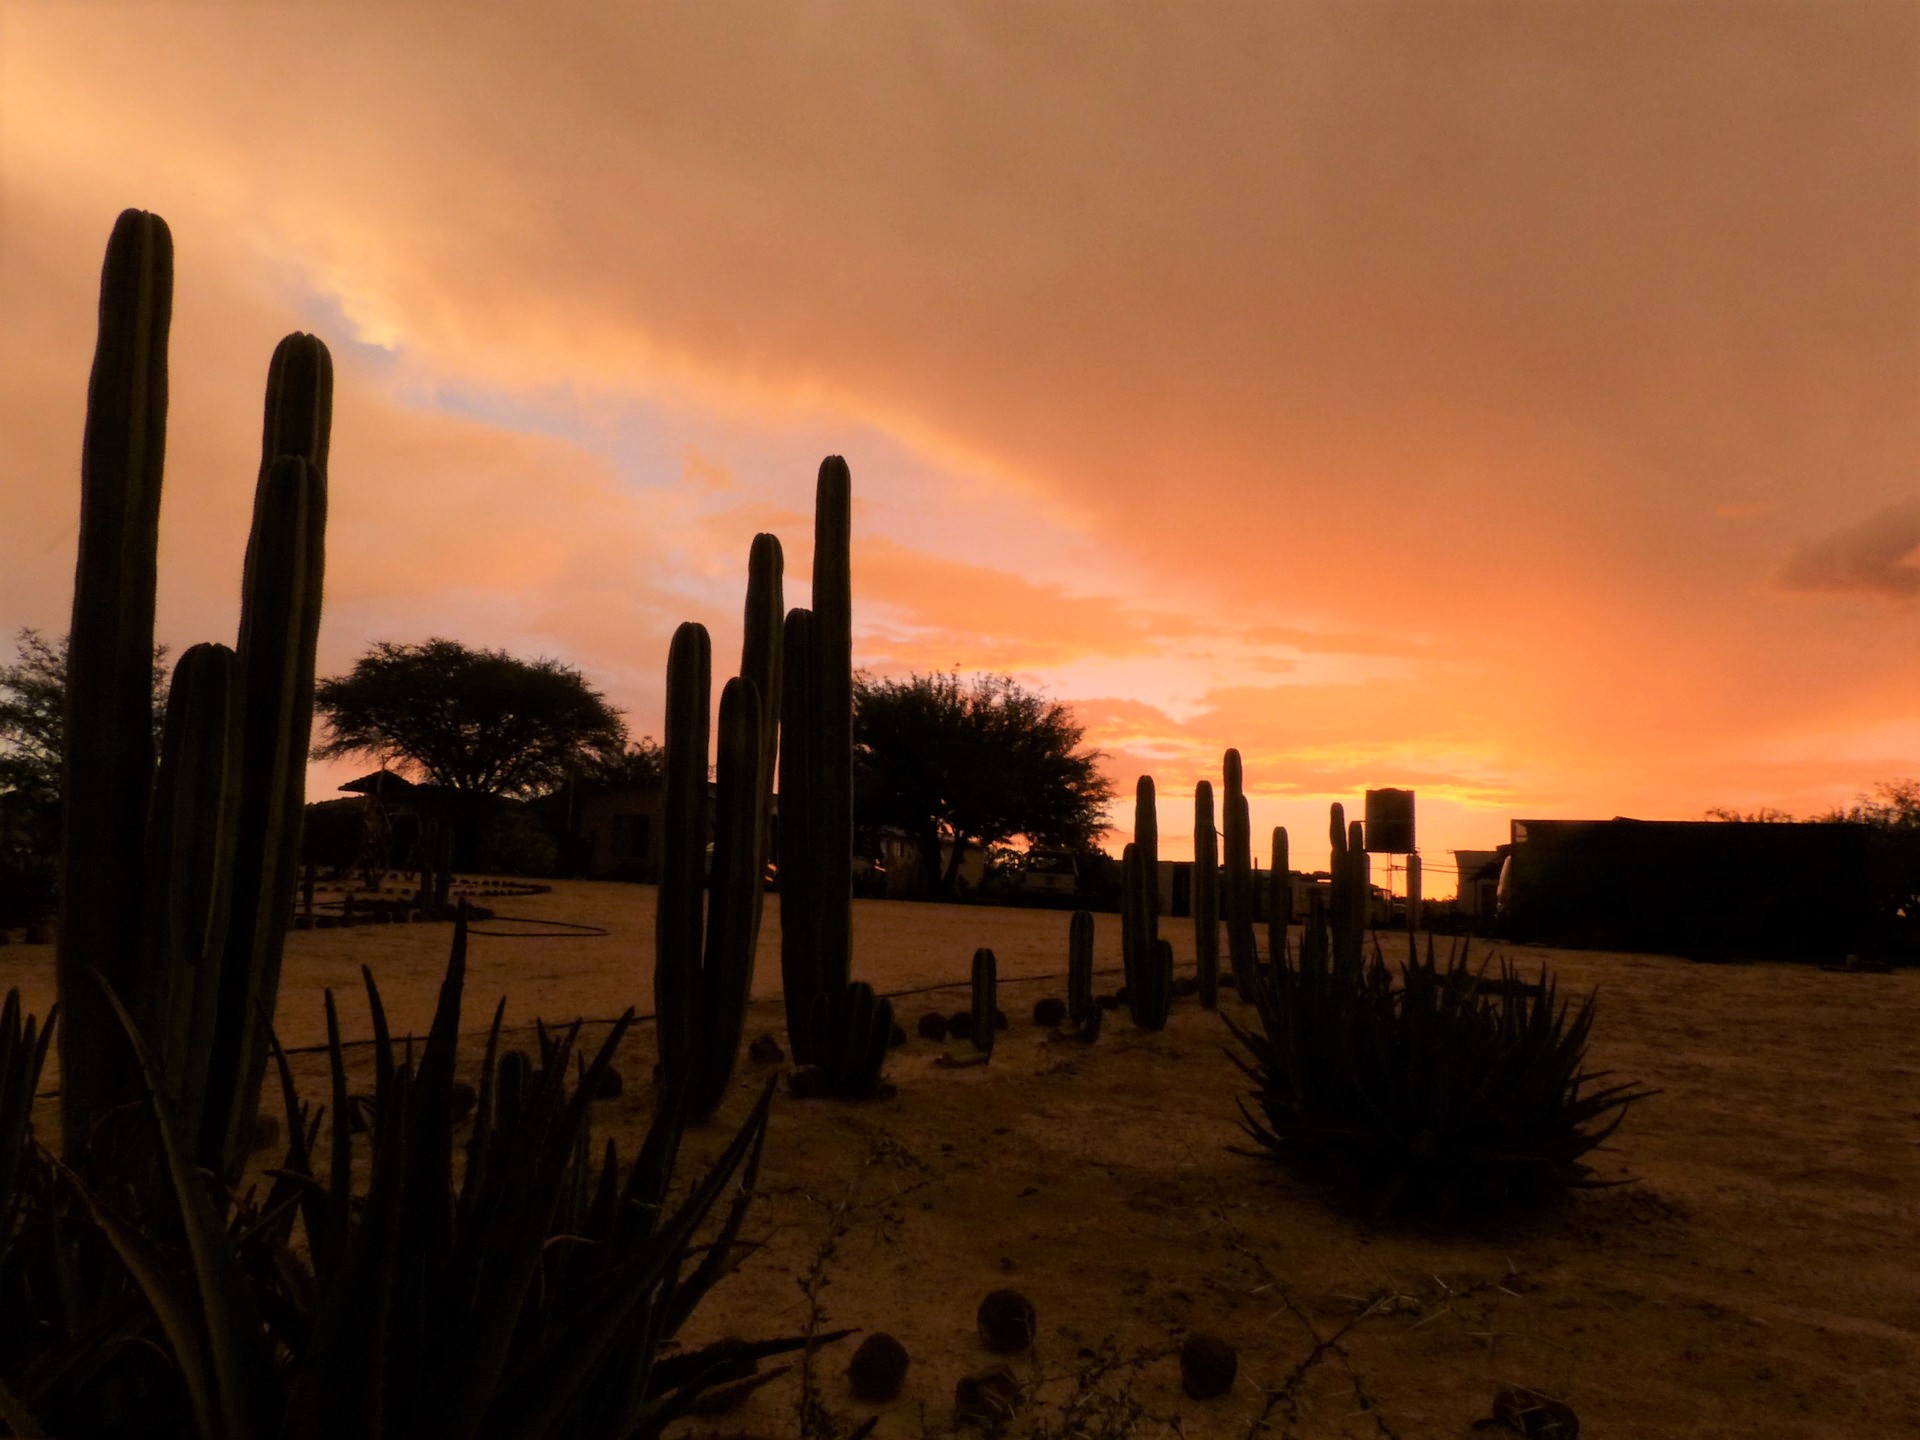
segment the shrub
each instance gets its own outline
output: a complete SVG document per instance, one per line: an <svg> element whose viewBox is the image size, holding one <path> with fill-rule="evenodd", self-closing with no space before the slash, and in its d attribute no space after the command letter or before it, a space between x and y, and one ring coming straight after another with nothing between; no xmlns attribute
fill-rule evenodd
<svg viewBox="0 0 1920 1440"><path fill-rule="evenodd" d="M1379 1216L1399 1208L1451 1216L1464 1208L1545 1200L1570 1188L1599 1185L1582 1158L1612 1135L1632 1103L1653 1093L1628 1082L1594 1087L1607 1076L1582 1069L1594 1015L1594 997L1564 1002L1543 967L1536 985L1524 981L1503 960L1497 982L1471 966L1466 948L1437 963L1430 938L1425 961L1411 955L1397 977L1378 952L1357 967L1334 961L1322 932L1310 932L1297 960L1280 957L1251 992L1264 1034L1253 1035L1222 1015L1248 1056L1232 1056L1254 1086L1260 1119L1243 1099L1239 1107L1246 1131L1271 1155L1308 1180L1335 1186Z"/></svg>
<svg viewBox="0 0 1920 1440"><path fill-rule="evenodd" d="M0 1354L0 1416L19 1433L188 1434L204 1437L375 1435L622 1437L655 1435L713 1387L757 1384L759 1359L805 1346L805 1337L728 1344L659 1359L661 1350L741 1255L739 1236L764 1141L771 1085L707 1174L668 1203L683 1121L670 1088L635 1159L623 1168L611 1143L597 1153L588 1140L587 1114L632 1013L616 1024L588 1062L573 1060L579 1027L541 1038L539 1069L499 1049L500 1010L489 1033L462 1167L456 1165L454 1057L464 975L465 926L461 921L431 1030L420 1049L389 1036L376 985L365 975L375 1028L375 1089L368 1109L371 1171L354 1186L355 1128L331 992L326 996L331 1069L330 1139L320 1148L321 1116L300 1103L280 1056L287 1150L264 1201L234 1194L192 1163L130 1015L119 1011L149 1084L146 1121L166 1182L142 1202L104 1193L41 1151L40 1185L13 1174L7 1201L28 1211L1 1272L10 1300L53 1300L47 1280L77 1238L89 1271L78 1306L33 1303L40 1325L2 1328L11 1353ZM0 1018L0 1119L20 1117L46 1044L11 1000Z"/></svg>

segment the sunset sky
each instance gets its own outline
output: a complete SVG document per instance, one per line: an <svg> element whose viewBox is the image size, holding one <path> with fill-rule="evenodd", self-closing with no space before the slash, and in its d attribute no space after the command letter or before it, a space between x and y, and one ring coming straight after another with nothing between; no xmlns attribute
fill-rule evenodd
<svg viewBox="0 0 1920 1440"><path fill-rule="evenodd" d="M1710 805L1816 811L1920 766L1920 4L1407 1L1231 4L0 4L0 629L66 629L77 526L79 442L104 240L123 206L157 210L173 228L177 273L158 638L232 640L267 357L288 330L319 333L338 366L321 674L342 672L375 640L453 639L577 664L643 734L660 735L666 642L680 619L705 621L719 656L736 656L749 541L769 528L786 544L789 603L805 603L816 464L842 452L854 473L855 662L876 672L1004 670L1072 705L1122 791L1154 773L1167 845L1190 834L1192 785L1241 748L1259 837L1289 824L1297 866L1324 864L1327 802L1387 784L1415 788L1431 894L1451 890L1448 850L1504 841L1511 816L1697 818ZM314 799L365 766L314 765Z"/></svg>

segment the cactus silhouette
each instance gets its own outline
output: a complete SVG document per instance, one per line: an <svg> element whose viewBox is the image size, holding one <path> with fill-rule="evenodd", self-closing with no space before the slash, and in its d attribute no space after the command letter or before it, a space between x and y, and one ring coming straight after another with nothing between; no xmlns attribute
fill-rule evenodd
<svg viewBox="0 0 1920 1440"><path fill-rule="evenodd" d="M1284 961L1288 952L1288 934L1292 919L1292 893L1288 834L1285 826L1275 826L1272 831L1268 905L1268 948L1270 962L1277 965Z"/></svg>
<svg viewBox="0 0 1920 1440"><path fill-rule="evenodd" d="M1251 865L1250 814L1244 790L1241 758L1237 749L1228 749L1224 755L1223 827L1225 844L1225 899L1222 907L1226 923L1230 962L1238 991L1243 994L1251 994L1256 962L1254 931L1255 909Z"/></svg>
<svg viewBox="0 0 1920 1440"><path fill-rule="evenodd" d="M1192 904L1195 932L1195 953L1199 1000L1204 1008L1215 1009L1218 1002L1219 953L1218 840L1214 820L1213 790L1210 781L1202 780L1195 786L1194 861L1192 888Z"/></svg>
<svg viewBox="0 0 1920 1440"><path fill-rule="evenodd" d="M1092 980L1094 929L1094 918L1091 912L1080 910L1073 912L1069 925L1068 1016L1069 1024L1078 1026L1085 1022L1089 1014L1096 1011Z"/></svg>
<svg viewBox="0 0 1920 1440"><path fill-rule="evenodd" d="M1158 947L1158 863L1157 818L1154 782L1150 776L1141 776L1136 784L1135 839L1123 852L1123 958L1130 1015L1139 1027L1156 1031L1166 1025L1171 1003L1171 967L1162 965Z"/></svg>
<svg viewBox="0 0 1920 1440"><path fill-rule="evenodd" d="M852 706L850 567L850 472L842 457L830 456L822 462L817 479L811 608L788 612L783 648L780 765L780 855L783 983L790 1041L796 1061L814 1064L814 1002L819 996L838 997L848 984L851 964Z"/></svg>
<svg viewBox="0 0 1920 1440"><path fill-rule="evenodd" d="M161 217L132 209L118 217L103 263L99 334L90 384L82 463L82 512L68 665L59 983L63 1145L69 1162L111 1183L136 1179L142 1163L113 1121L146 1093L137 1061L113 1012L108 988L127 1006L200 1164L229 1182L237 1180L268 1057L268 1036L297 871L323 573L332 365L324 344L305 334L285 337L269 363L261 457L244 566L238 646L193 645L174 667L157 774L149 708L158 515L164 463L173 262L171 236Z"/></svg>
<svg viewBox="0 0 1920 1440"><path fill-rule="evenodd" d="M972 1041L978 1049L990 1055L994 1045L997 1028L997 960L993 949L980 947L973 954L971 974Z"/></svg>

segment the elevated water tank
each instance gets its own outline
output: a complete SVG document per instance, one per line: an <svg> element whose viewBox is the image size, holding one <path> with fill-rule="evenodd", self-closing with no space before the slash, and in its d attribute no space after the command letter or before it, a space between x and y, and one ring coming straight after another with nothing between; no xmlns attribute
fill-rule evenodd
<svg viewBox="0 0 1920 1440"><path fill-rule="evenodd" d="M1365 791L1365 848L1371 853L1410 854L1415 851L1415 815L1414 792L1408 789L1385 788Z"/></svg>

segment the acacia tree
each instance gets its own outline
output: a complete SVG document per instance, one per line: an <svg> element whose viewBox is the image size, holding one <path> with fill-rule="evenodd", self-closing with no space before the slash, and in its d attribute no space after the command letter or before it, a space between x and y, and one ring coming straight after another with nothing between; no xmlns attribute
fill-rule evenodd
<svg viewBox="0 0 1920 1440"><path fill-rule="evenodd" d="M1104 813L1115 792L1100 770L1102 751L1078 749L1084 733L1066 706L1020 686L1011 677L982 674L964 682L957 674L912 675L905 680L878 680L862 673L854 681L855 818L864 826L895 826L916 838L924 889L951 895L962 855L968 843L991 845L1022 837L1031 845L1086 849L1108 828ZM953 847L943 869L939 855L943 839Z"/></svg>
<svg viewBox="0 0 1920 1440"><path fill-rule="evenodd" d="M626 730L616 710L571 667L550 658L530 661L437 638L418 645L377 642L348 674L318 681L314 704L329 733L312 751L317 760L364 754L387 766L420 774L430 783L478 796L520 798L551 790L568 776L625 754Z"/></svg>

